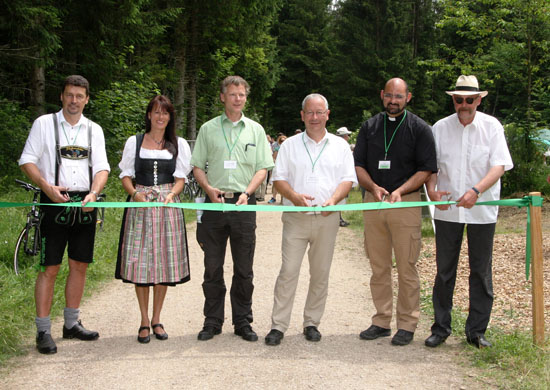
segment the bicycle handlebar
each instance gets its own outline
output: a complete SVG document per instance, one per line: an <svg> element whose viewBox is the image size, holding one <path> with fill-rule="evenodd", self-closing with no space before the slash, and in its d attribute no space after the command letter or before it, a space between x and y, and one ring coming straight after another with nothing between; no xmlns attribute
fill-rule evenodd
<svg viewBox="0 0 550 390"><path fill-rule="evenodd" d="M41 190L41 189L34 186L21 180L15 179L16 183L17 183L23 188L27 191L40 192Z"/></svg>

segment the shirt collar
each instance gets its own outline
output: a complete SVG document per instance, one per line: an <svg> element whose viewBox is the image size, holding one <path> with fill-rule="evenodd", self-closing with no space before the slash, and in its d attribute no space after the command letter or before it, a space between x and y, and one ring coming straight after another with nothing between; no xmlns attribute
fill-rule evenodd
<svg viewBox="0 0 550 390"><path fill-rule="evenodd" d="M83 124L85 119L84 115L81 115L79 120L74 126L69 123L64 116L62 108L58 113L58 119L60 123L65 123L69 126L74 127L79 126Z"/></svg>
<svg viewBox="0 0 550 390"><path fill-rule="evenodd" d="M226 120L232 123L233 123L227 116L225 112L223 112L221 116L222 123L223 122L227 121ZM246 118L244 113L243 111L241 117L237 122L237 124L243 123L244 126L245 117Z"/></svg>
<svg viewBox="0 0 550 390"><path fill-rule="evenodd" d="M325 127L325 132L322 139L318 142L317 142L308 136L307 131L305 131L302 133L304 136L304 140L311 143L315 145L317 145L321 143L326 139L328 138L328 132Z"/></svg>

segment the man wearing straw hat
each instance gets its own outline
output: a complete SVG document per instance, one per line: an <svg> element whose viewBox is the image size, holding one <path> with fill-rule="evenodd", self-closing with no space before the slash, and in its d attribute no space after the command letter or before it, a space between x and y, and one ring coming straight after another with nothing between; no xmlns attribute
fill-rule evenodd
<svg viewBox="0 0 550 390"><path fill-rule="evenodd" d="M475 76L461 75L457 80L455 90L445 92L452 97L456 113L440 120L433 127L439 172L431 176L427 184L428 194L432 201L456 200L456 206L439 205L435 211L437 273L433 290L434 322L431 329L432 333L425 341L426 346L436 347L445 341L451 332L451 318L452 300L464 229L467 224L468 253L470 270L469 283L470 287L469 312L465 327L466 341L479 348L490 347L491 343L484 337L490 317L493 301L492 276L492 256L493 240L499 206L472 207L479 201L499 200L500 194L500 177L514 166L507 146L503 127L496 118L476 111L482 100L489 92L480 90Z"/></svg>

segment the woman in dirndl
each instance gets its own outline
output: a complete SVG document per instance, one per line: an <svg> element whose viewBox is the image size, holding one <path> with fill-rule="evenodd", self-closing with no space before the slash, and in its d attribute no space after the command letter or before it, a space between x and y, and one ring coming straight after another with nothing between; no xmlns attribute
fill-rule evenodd
<svg viewBox="0 0 550 390"><path fill-rule="evenodd" d="M187 282L190 278L187 240L183 210L175 207L147 207L143 208L126 208L122 222L115 278L134 284L141 315L141 322L138 333L138 342L149 343L151 328L157 339L166 340L168 336L160 320L160 315L168 287ZM122 159L120 163L122 185L132 202L180 202L179 195L183 190L186 178L191 169L190 162L191 153L188 143L182 138L176 136L175 129L174 107L167 97L160 95L153 98L148 105L145 117L145 133L130 137L125 144ZM153 307L152 316L149 320L149 293L153 285Z"/></svg>

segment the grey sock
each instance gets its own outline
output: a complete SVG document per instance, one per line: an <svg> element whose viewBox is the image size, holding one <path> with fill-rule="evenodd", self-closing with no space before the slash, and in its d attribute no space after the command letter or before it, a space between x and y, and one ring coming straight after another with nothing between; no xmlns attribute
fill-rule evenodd
<svg viewBox="0 0 550 390"><path fill-rule="evenodd" d="M50 316L46 316L48 317L35 317L35 321L37 329L37 333L44 332L48 334L51 334L51 321Z"/></svg>
<svg viewBox="0 0 550 390"><path fill-rule="evenodd" d="M77 308L66 308L68 307L64 308L64 324L67 329L71 329L73 326L77 324L80 312L81 311Z"/></svg>

